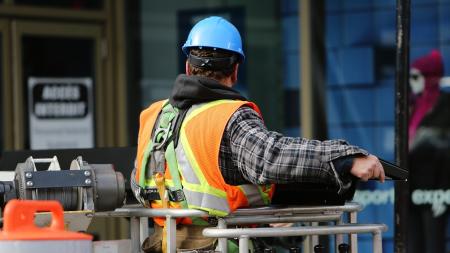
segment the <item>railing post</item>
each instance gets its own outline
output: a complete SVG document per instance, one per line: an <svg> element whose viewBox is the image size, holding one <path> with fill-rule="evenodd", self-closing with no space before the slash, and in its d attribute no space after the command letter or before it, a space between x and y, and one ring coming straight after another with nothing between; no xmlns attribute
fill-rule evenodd
<svg viewBox="0 0 450 253"><path fill-rule="evenodd" d="M358 249L357 234L350 234L350 249L351 253L357 253L358 251ZM356 224L357 222L357 212L355 211L353 211L349 213L349 222L352 224Z"/></svg>
<svg viewBox="0 0 450 253"><path fill-rule="evenodd" d="M313 252L313 247L314 245L312 243L311 236L307 235L305 237L304 235L303 244L303 252L305 253L309 253ZM304 224L309 225L310 225L310 222L307 222Z"/></svg>
<svg viewBox="0 0 450 253"><path fill-rule="evenodd" d="M373 233L373 252L376 253L382 253L382 240L381 231L377 231Z"/></svg>
<svg viewBox="0 0 450 253"><path fill-rule="evenodd" d="M228 239L226 238L219 238L218 240L218 244L219 248L222 253L227 253L228 251L227 243ZM217 227L221 229L226 229L227 227L226 221L224 219L220 218L218 220L218 225Z"/></svg>
<svg viewBox="0 0 450 253"><path fill-rule="evenodd" d="M149 235L149 218L147 217L141 217L139 218L140 224L140 242L141 246L144 241Z"/></svg>
<svg viewBox="0 0 450 253"><path fill-rule="evenodd" d="M176 219L169 215L166 215L166 219L165 223L167 236L167 252L170 253L176 253Z"/></svg>
<svg viewBox="0 0 450 253"><path fill-rule="evenodd" d="M130 219L130 228L131 246L132 250L131 248L132 253L137 253L141 252L140 235L140 218L135 216L131 216Z"/></svg>
<svg viewBox="0 0 450 253"><path fill-rule="evenodd" d="M239 239L239 253L249 253L248 247L249 247L248 243L249 237L247 236L240 236Z"/></svg>
<svg viewBox="0 0 450 253"><path fill-rule="evenodd" d="M336 251L337 253L338 246L342 243L344 242L343 237L343 235L341 234L336 234L335 237L335 245ZM341 218L334 224L338 225L342 225L343 224L342 217L341 215Z"/></svg>

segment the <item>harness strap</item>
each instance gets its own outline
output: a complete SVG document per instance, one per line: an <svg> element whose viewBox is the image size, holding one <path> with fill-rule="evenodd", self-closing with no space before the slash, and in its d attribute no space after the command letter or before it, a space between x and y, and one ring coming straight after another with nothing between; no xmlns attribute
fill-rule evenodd
<svg viewBox="0 0 450 253"><path fill-rule="evenodd" d="M165 156L172 179L174 186L174 190L179 192L177 193L183 193L182 188L182 187L179 170L178 169L178 163L177 163L175 151L174 147L174 143L172 140L168 145L166 151ZM179 196L181 200L180 203L183 208L188 208L188 207L184 193L183 196Z"/></svg>
<svg viewBox="0 0 450 253"><path fill-rule="evenodd" d="M175 135L179 130L175 128L181 126L179 118L180 114L178 110L168 103L166 103L163 107L157 122L157 127L154 133L153 141L152 155L150 155L150 160L149 165L151 169L153 178L155 179L155 184L157 181L155 175L160 175L159 178L160 184L165 181L164 179L166 161L171 175L174 186L171 190L167 190L168 194L166 199L164 194L161 193L162 189L162 185L157 186L159 194L155 194L154 190L147 191L149 197L154 198L158 197L162 199L175 201L180 203L183 208L187 208L188 206L182 190L182 187L174 145L174 131ZM165 182L164 184L164 191L166 191Z"/></svg>

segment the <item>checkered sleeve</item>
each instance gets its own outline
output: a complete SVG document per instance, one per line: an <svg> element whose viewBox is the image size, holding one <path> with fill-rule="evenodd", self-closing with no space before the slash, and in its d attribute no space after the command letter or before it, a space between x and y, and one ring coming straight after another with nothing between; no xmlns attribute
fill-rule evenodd
<svg viewBox="0 0 450 253"><path fill-rule="evenodd" d="M234 113L227 125L224 138L228 139L222 142L229 144L231 159L245 179L254 184L303 182L336 184L342 186L342 183L334 168L332 161L338 158L350 155L359 154L368 154L365 150L349 144L343 140L328 140L324 141L312 140L296 137L286 137L279 133L271 131L268 131L259 115L252 109L247 107L242 107Z"/></svg>

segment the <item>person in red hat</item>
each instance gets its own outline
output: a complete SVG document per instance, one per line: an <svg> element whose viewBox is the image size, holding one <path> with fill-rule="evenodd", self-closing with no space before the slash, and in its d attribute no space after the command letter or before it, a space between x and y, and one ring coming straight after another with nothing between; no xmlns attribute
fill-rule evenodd
<svg viewBox="0 0 450 253"><path fill-rule="evenodd" d="M443 60L439 51L433 50L429 54L419 58L413 62L410 75L411 100L409 130L409 160L411 200L409 223L410 228L408 253L445 252L446 221L449 213L448 208L450 201L450 120L450 99L449 94L440 90L439 84L444 72Z"/></svg>
<svg viewBox="0 0 450 253"><path fill-rule="evenodd" d="M411 98L410 107L409 136L409 142L411 147L418 127L427 113L429 113L436 103L439 97L439 83L444 71L443 61L440 51L434 50L428 54L415 60L412 64L410 72L410 82Z"/></svg>

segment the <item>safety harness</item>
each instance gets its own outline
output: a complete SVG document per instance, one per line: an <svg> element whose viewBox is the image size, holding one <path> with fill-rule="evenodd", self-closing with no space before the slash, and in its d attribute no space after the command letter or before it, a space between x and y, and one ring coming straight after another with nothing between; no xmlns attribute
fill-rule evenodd
<svg viewBox="0 0 450 253"><path fill-rule="evenodd" d="M188 204L184 194L179 171L175 148L178 144L178 138L182 123L189 109L181 110L173 106L167 101L163 106L157 118L152 136L152 141L148 144L150 145L145 168L145 187L140 189L140 195L146 206L150 206L151 201L161 201L162 208L170 208L170 202L175 203L181 208L188 208ZM208 216L207 220L198 217L191 217L192 224L205 226L217 223L217 219ZM162 242L163 252L165 252L166 244L166 229L164 225L162 237ZM165 174L166 170L166 164L170 174L170 179L167 179Z"/></svg>
<svg viewBox="0 0 450 253"><path fill-rule="evenodd" d="M156 187L149 187L141 188L141 197L149 206L152 201L161 200L163 208L169 208L169 201L178 202L182 208L187 208L187 203L182 188L175 151L176 142L181 123L187 111L184 111L180 116L180 111L169 103L166 102L157 118L156 127L152 136L152 140L149 144L149 149L148 158L146 162L145 177L152 180L156 183ZM166 252L167 243L166 232L166 228L164 225L162 236L162 249L164 253ZM169 170L171 177L170 188L166 189L166 179L165 175L166 167L166 163Z"/></svg>
<svg viewBox="0 0 450 253"><path fill-rule="evenodd" d="M166 208L195 208L209 212L211 218L207 220L193 217L179 220L185 224L204 225L213 225L216 216L225 216L237 207L247 205L252 206L269 204L273 187L264 185L258 186L247 184L235 186L227 185L220 176L216 182L215 177L219 176L217 156L219 149L218 145L226 119L239 107L250 103L226 100L218 100L203 104L195 105L185 110L180 110L166 101L159 102L149 109L151 117L141 119L142 124L150 123L145 127L147 135L139 135L143 142L137 160L141 165L136 178L139 179L139 190L135 192L140 202L149 207ZM165 232L163 227L163 246L165 246ZM156 222L161 225L163 220L157 218ZM209 149L203 148L206 142ZM211 168L204 171L203 168ZM177 148L178 139L180 143ZM231 198L226 194L230 194Z"/></svg>
<svg viewBox="0 0 450 253"><path fill-rule="evenodd" d="M164 208L169 208L168 201L180 203L183 208L187 208L186 199L183 192L176 159L175 148L177 144L178 135L182 120L186 114L185 110L180 111L166 101L158 117L152 136L152 140L149 144L149 149L148 158L146 162L145 179L153 179L156 184L155 186L147 186L141 190L141 197L148 203L155 200L161 200ZM165 175L166 163L171 176L171 182L166 182ZM166 190L166 183L171 186Z"/></svg>

